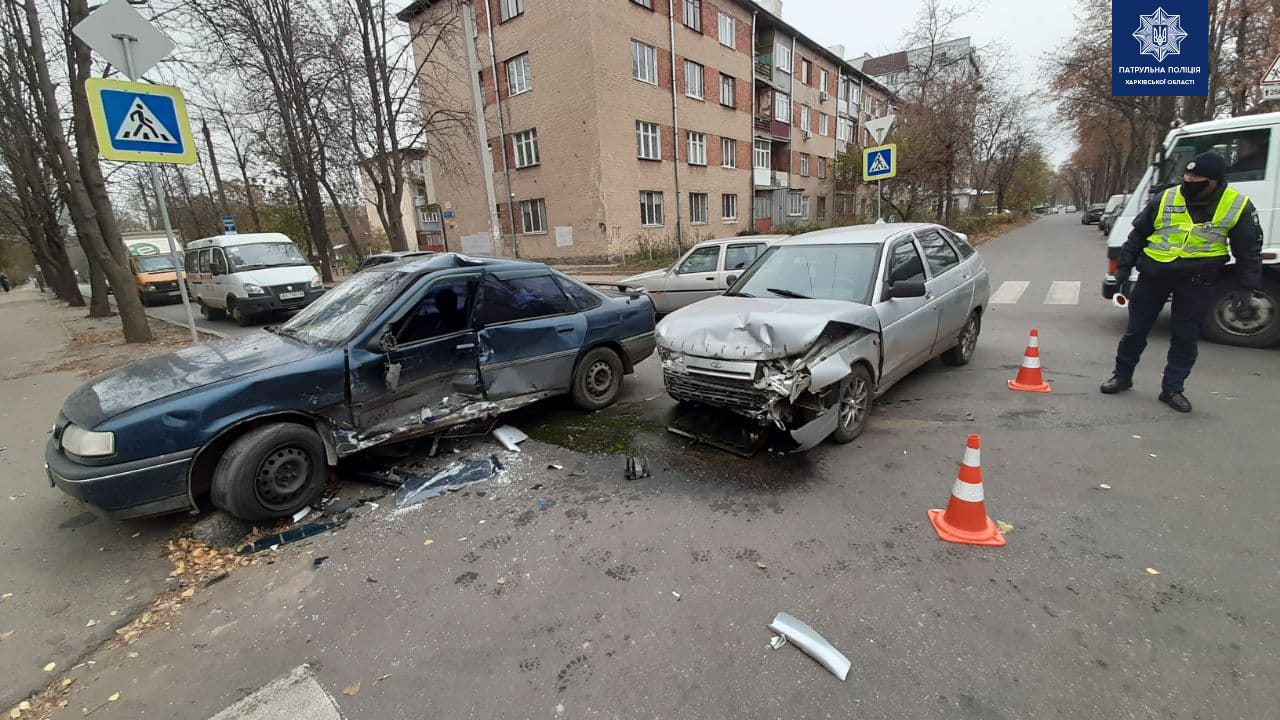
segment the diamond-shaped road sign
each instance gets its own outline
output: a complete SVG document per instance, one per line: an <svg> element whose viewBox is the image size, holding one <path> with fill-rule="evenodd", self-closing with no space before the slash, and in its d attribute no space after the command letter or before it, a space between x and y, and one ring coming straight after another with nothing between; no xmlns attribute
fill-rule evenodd
<svg viewBox="0 0 1280 720"><path fill-rule="evenodd" d="M863 126L871 133L874 144L879 145L883 143L888 131L897 117L893 115L887 115L881 117L866 121Z"/></svg>
<svg viewBox="0 0 1280 720"><path fill-rule="evenodd" d="M110 0L79 23L72 30L75 35L119 70L135 80L140 78L175 49L174 42L133 8L127 0ZM128 39L132 56L132 71L130 74L123 39Z"/></svg>
<svg viewBox="0 0 1280 720"><path fill-rule="evenodd" d="M146 83L136 83L99 78L88 78L85 83L96 135L102 156L111 161L191 164L197 161L195 146L183 97L177 88Z"/></svg>

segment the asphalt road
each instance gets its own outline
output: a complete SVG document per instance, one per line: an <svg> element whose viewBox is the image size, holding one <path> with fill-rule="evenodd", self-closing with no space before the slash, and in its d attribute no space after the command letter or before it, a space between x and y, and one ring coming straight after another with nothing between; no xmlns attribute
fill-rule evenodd
<svg viewBox="0 0 1280 720"><path fill-rule="evenodd" d="M383 506L337 532L280 551L273 563L239 571L229 580L200 592L170 632L151 632L130 649L109 649L78 674L67 718L121 690L122 698L95 711L98 717L206 718L304 662L347 717L461 717L1258 718L1272 716L1280 700L1280 643L1275 622L1278 485L1274 481L1275 353L1204 344L1187 392L1197 412L1179 416L1156 401L1168 326L1158 325L1132 393L1100 396L1124 317L1098 294L1105 261L1102 237L1073 214L1045 217L980 249L1007 303L991 306L973 363L958 370L933 362L899 384L878 404L866 434L850 446L824 445L803 456L758 455L750 461L680 441L662 430L672 408L649 361L628 386L628 403L587 417L550 402L511 418L534 437L501 477L403 512ZM981 433L988 512L1015 527L1003 549L957 546L937 541L925 512L946 502L968 433ZM783 610L815 627L853 662L844 684L792 647L770 650L766 625ZM1032 327L1038 328L1051 395L1008 391ZM622 479L623 453L649 456L655 477L631 482ZM487 455L495 446L476 440L448 458Z"/></svg>

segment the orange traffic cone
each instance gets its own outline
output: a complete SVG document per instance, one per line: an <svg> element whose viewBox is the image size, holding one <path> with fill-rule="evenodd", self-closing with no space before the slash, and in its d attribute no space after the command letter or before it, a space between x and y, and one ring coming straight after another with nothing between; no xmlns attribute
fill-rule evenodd
<svg viewBox="0 0 1280 720"><path fill-rule="evenodd" d="M1002 547L1006 544L1005 538L986 513L980 465L980 436L969 434L965 454L945 512L937 509L928 510L928 516L941 540L955 543Z"/></svg>
<svg viewBox="0 0 1280 720"><path fill-rule="evenodd" d="M1008 381L1008 385L1011 390L1030 392L1047 393L1051 392L1051 386L1043 380L1039 351L1038 331L1032 328L1022 364L1015 379Z"/></svg>

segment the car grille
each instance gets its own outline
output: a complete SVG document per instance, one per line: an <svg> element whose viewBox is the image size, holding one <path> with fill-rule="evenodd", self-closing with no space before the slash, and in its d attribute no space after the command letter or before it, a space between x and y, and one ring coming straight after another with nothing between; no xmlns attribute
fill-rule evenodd
<svg viewBox="0 0 1280 720"><path fill-rule="evenodd" d="M664 380L668 393L678 400L696 402L754 413L762 412L768 407L769 397L765 391L756 388L748 381L743 381L664 371Z"/></svg>
<svg viewBox="0 0 1280 720"><path fill-rule="evenodd" d="M178 291L178 286L176 281L169 281L167 282L162 282L150 283L154 291Z"/></svg>
<svg viewBox="0 0 1280 720"><path fill-rule="evenodd" d="M266 289L277 299L280 299L281 293L302 292L304 296L281 300L285 305L303 303L306 301L306 293L308 289L307 283L300 283L302 282L285 285L270 286Z"/></svg>

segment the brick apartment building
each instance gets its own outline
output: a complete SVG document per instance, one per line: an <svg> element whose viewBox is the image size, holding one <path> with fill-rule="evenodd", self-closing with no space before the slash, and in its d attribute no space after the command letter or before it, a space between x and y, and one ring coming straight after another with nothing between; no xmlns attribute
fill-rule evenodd
<svg viewBox="0 0 1280 720"><path fill-rule="evenodd" d="M457 63L432 63L431 86L449 88L447 96L476 119L470 131L433 135L428 141L426 199L440 207L449 248L480 254L512 254L528 258L590 261L616 258L651 247L687 246L700 239L794 226L852 222L866 203L857 186L837 187L834 160L847 143L864 144L861 122L890 111L889 91L842 59L843 47L824 48L781 20L781 0L542 0L419 0L398 14L412 28L461 11L458 32L444 44Z"/></svg>

